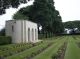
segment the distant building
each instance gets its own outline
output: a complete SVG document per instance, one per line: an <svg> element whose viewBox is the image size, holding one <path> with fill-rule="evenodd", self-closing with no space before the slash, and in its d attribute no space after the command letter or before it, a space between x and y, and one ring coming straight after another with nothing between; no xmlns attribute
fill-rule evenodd
<svg viewBox="0 0 80 59"><path fill-rule="evenodd" d="M78 28L72 28L74 29L66 28L65 27L64 34L79 34L80 32Z"/></svg>
<svg viewBox="0 0 80 59"><path fill-rule="evenodd" d="M64 34L70 34L70 29L66 28L64 30Z"/></svg>
<svg viewBox="0 0 80 59"><path fill-rule="evenodd" d="M37 42L38 40L38 33L37 24L30 21L24 20L8 20L10 21L6 21L6 29L5 33L6 31L6 36L11 36L12 38L12 43L24 43L33 42Z"/></svg>

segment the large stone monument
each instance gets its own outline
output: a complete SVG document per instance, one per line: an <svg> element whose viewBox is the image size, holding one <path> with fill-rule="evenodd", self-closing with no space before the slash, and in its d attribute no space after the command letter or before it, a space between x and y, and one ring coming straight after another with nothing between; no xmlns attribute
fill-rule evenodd
<svg viewBox="0 0 80 59"><path fill-rule="evenodd" d="M8 20L10 21L6 21L6 36L11 36L12 38L12 43L23 43L34 42L32 43L37 42L38 42L38 33L37 24L33 22L25 20Z"/></svg>

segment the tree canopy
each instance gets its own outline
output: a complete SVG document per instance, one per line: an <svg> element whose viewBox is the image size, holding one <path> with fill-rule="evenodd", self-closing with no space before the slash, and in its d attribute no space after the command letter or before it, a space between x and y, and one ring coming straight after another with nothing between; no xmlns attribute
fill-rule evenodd
<svg viewBox="0 0 80 59"><path fill-rule="evenodd" d="M70 21L66 22L63 23L65 28L74 29L74 28L78 28L80 31L80 21L78 20L74 21Z"/></svg>
<svg viewBox="0 0 80 59"><path fill-rule="evenodd" d="M0 36L5 36L5 28L3 28L0 32Z"/></svg>
<svg viewBox="0 0 80 59"><path fill-rule="evenodd" d="M0 15L4 14L5 13L5 9L9 8L10 7L16 8L22 3L28 3L26 2L31 0L0 0Z"/></svg>
<svg viewBox="0 0 80 59"><path fill-rule="evenodd" d="M35 0L33 4L33 5L25 7L26 8L22 8L12 17L17 20L18 19L19 19L21 18L17 16L22 16L23 19L28 19L31 21L35 22L39 25L41 25L43 29L42 30L43 33L54 33L55 34L62 33L64 29L63 26L61 17L58 10L55 9L54 2L53 0ZM23 18L23 16L24 16L24 17ZM27 18L25 18L25 17L26 17Z"/></svg>

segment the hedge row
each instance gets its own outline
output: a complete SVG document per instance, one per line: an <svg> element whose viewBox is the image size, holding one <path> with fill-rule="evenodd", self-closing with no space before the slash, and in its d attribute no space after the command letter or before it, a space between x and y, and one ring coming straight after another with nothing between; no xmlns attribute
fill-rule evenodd
<svg viewBox="0 0 80 59"><path fill-rule="evenodd" d="M0 45L10 44L11 42L11 37L4 36L0 36Z"/></svg>

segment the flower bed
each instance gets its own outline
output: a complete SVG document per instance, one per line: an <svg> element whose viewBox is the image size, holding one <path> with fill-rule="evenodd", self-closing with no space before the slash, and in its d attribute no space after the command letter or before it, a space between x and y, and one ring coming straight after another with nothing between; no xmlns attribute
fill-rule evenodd
<svg viewBox="0 0 80 59"><path fill-rule="evenodd" d="M29 49L42 43L43 42L40 42L36 43L29 43L25 44L27 43L22 44L24 43L20 44L15 44L3 46L0 46L0 58L4 58L10 56L21 52L27 49Z"/></svg>
<svg viewBox="0 0 80 59"><path fill-rule="evenodd" d="M58 49L57 53L52 56L52 59L64 59L64 57L67 45L67 42L66 42Z"/></svg>

